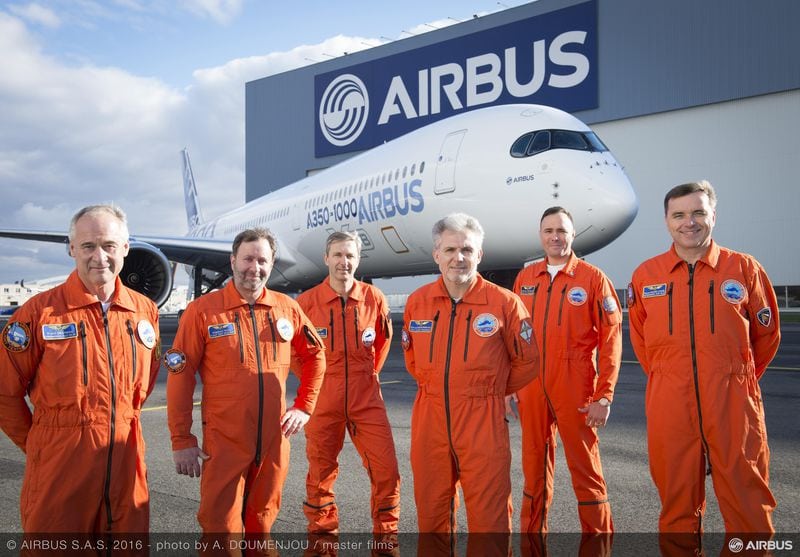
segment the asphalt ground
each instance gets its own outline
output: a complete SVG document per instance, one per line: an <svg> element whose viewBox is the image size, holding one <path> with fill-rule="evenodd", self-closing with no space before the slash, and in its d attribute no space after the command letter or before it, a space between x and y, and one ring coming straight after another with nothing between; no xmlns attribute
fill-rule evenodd
<svg viewBox="0 0 800 557"><path fill-rule="evenodd" d="M659 501L648 471L644 406L645 377L635 359L625 331L623 362L608 426L600 431L602 460L614 516L615 530L620 533L651 533L657 530ZM782 343L777 356L761 381L771 453L770 484L778 503L773 518L777 532L793 536L795 548L800 548L797 532L800 521L800 430L797 410L800 405L800 323L787 323L782 326ZM173 466L166 419L166 373L162 367L157 385L141 415L147 446L148 477L151 495L151 528L154 533L196 534L200 531L195 516L199 499L198 479L176 475ZM402 352L397 334L387 363L381 374L382 389L394 435L401 475L401 532L416 532L413 480L409 461L411 409L417 386L404 367ZM340 472L336 487L342 532L370 532L368 477L352 444L348 438L340 457ZM26 458L5 435L0 435L0 532L17 533L21 531L19 515L19 496ZM304 435L292 436L291 468L284 490L281 511L273 530L277 533L301 533L305 531L305 519L302 510L306 465ZM552 533L580 532L576 503L562 450L558 447L554 499L548 519ZM513 452L512 479L515 512L513 523L516 531L519 523L519 505L523 480L520 465L520 426L512 421L510 431ZM725 532L710 479L706 483L708 502L704 523L706 532ZM165 316L160 323L164 350L172 344L177 324L176 317ZM463 505L458 516L459 531L467 530ZM289 401L293 398L296 382L292 376L288 389ZM199 406L195 407L195 432L199 434ZM397 332L401 323L395 322Z"/></svg>

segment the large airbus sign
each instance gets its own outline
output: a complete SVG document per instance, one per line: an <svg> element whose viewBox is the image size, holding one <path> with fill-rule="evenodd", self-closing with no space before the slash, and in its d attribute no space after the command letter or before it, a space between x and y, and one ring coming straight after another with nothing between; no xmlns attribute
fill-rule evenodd
<svg viewBox="0 0 800 557"><path fill-rule="evenodd" d="M549 105L571 112L597 107L597 0L591 0L584 3L372 61L315 76L315 105L318 116L315 137L315 153L317 157L370 148L420 127L457 113L491 105L521 102Z"/></svg>

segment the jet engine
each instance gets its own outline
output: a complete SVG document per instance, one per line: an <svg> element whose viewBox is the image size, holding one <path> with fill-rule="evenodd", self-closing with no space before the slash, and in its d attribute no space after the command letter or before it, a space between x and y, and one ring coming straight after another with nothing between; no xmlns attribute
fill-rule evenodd
<svg viewBox="0 0 800 557"><path fill-rule="evenodd" d="M163 253L155 247L143 242L131 241L128 255L125 259L120 278L124 285L148 297L159 307L165 303L171 294L173 277L171 264Z"/></svg>

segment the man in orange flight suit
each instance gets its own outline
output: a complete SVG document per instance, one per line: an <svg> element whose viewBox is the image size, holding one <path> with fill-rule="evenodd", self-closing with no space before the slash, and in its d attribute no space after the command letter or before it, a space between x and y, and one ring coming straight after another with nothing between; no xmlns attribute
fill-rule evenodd
<svg viewBox="0 0 800 557"><path fill-rule="evenodd" d="M578 515L583 533L613 532L613 522L600 457L598 436L595 428L606 425L620 366L622 349L621 311L613 285L601 270L577 258L572 248L575 232L572 215L563 207L551 207L544 211L540 224L539 236L546 258L519 271L513 289L530 311L542 363L539 378L511 397L517 400L522 430L522 462L525 481L521 511L521 533L547 533L547 515L553 496L556 432L560 434L578 505Z"/></svg>
<svg viewBox="0 0 800 557"><path fill-rule="evenodd" d="M2 332L4 349L0 350L0 427L27 456L21 499L21 524L26 533L146 533L149 529L149 498L140 415L141 407L154 386L160 364L157 309L151 300L125 287L118 277L129 250L128 231L124 213L115 206L99 205L82 208L71 220L68 249L77 266L65 283L30 299L11 319ZM27 393L33 406L32 415L24 399Z"/></svg>
<svg viewBox="0 0 800 557"><path fill-rule="evenodd" d="M663 533L701 533L705 502L705 475L710 473L727 533L773 533L771 515L776 503L768 485L769 454L761 396L758 381L776 353L780 340L779 316L773 288L762 266L751 256L721 247L710 238L715 221L716 195L709 181L678 185L667 193L664 201L665 221L674 243L669 251L646 261L635 270L628 292L631 342L647 378L646 405L650 470L661 500L659 530Z"/></svg>
<svg viewBox="0 0 800 557"><path fill-rule="evenodd" d="M465 214L454 213L438 221L433 227L434 257L442 277L411 294L406 304L402 339L407 369L419 384L412 412L411 462L420 532L451 533L455 530L458 503L457 488L460 483L465 499L469 532L510 533L512 512L510 476L511 453L503 398L532 381L538 373L538 355L530 320L519 299L509 291L484 280L476 271L482 256L483 230L477 220Z"/></svg>
<svg viewBox="0 0 800 557"><path fill-rule="evenodd" d="M198 518L204 533L268 534L279 511L282 487L288 471L290 445L287 438L302 429L314 408L325 365L323 346L311 323L294 300L285 295L268 290L266 284L275 258L276 240L269 231L257 228L243 231L234 239L231 260L233 278L223 289L204 295L188 305L183 315L172 347L165 355L165 364L169 372L167 386L167 408L176 472L194 477L201 474L200 458L203 460ZM192 433L192 399L198 371L202 380L203 450L198 449L197 439ZM300 385L293 408L285 409L285 384L293 351L301 364Z"/></svg>
<svg viewBox="0 0 800 557"><path fill-rule="evenodd" d="M382 293L374 286L355 280L354 275L360 260L361 240L357 233L335 232L327 238L324 260L330 276L320 284L300 295L296 300L314 325L326 348L326 372L315 412L306 427L306 450L309 466L306 483L307 497L304 507L310 533L337 533L339 528L339 519L333 487L339 472L338 456L342 449L346 428L371 480L371 513L375 535L397 533L400 508L400 479L392 433L381 392L378 375L388 356L392 331L388 305Z"/></svg>

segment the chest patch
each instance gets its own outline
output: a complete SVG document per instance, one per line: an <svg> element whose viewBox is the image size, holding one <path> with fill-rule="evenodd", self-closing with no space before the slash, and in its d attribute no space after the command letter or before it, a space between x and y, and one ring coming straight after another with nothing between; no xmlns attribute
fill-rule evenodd
<svg viewBox="0 0 800 557"><path fill-rule="evenodd" d="M221 323L223 324L208 325L208 331L209 337L213 339L222 337L229 336L236 334L235 327L233 323Z"/></svg>
<svg viewBox="0 0 800 557"><path fill-rule="evenodd" d="M667 294L667 283L660 283L662 284L647 285L643 287L642 294L642 298L644 299L656 297L661 297Z"/></svg>
<svg viewBox="0 0 800 557"><path fill-rule="evenodd" d="M575 306L580 306L586 303L588 296L585 290L581 287L574 287L567 292L567 298L570 303Z"/></svg>
<svg viewBox="0 0 800 557"><path fill-rule="evenodd" d="M316 330L317 334L323 339L328 337L328 331L327 327L317 327Z"/></svg>
<svg viewBox="0 0 800 557"><path fill-rule="evenodd" d="M78 337L77 323L64 323L62 324L46 324L42 326L42 335L44 340L63 340Z"/></svg>
<svg viewBox="0 0 800 557"><path fill-rule="evenodd" d="M157 336L153 326L148 320L141 320L137 325L137 333L140 340L146 348L151 349L156 345L157 340Z"/></svg>
<svg viewBox="0 0 800 557"><path fill-rule="evenodd" d="M473 324L473 330L478 336L486 338L495 334L499 327L497 318L493 314L485 313L477 316Z"/></svg>
<svg viewBox="0 0 800 557"><path fill-rule="evenodd" d="M409 322L409 327L408 329L410 333L431 333L433 326L433 320L413 320Z"/></svg>
<svg viewBox="0 0 800 557"><path fill-rule="evenodd" d="M289 341L293 338L294 334L294 329L292 324L286 317L282 317L277 320L276 326L279 336L285 341Z"/></svg>
<svg viewBox="0 0 800 557"><path fill-rule="evenodd" d="M728 279L723 282L720 287L720 292L723 298L728 302L732 304L738 304L745 300L746 296L746 289L741 283L733 279Z"/></svg>
<svg viewBox="0 0 800 557"><path fill-rule="evenodd" d="M520 287L520 295L523 296L530 296L535 295L536 291L536 286L534 286L524 285Z"/></svg>
<svg viewBox="0 0 800 557"><path fill-rule="evenodd" d="M361 336L361 341L364 346L368 348L372 346L376 339L376 332L374 328L368 326L363 332Z"/></svg>
<svg viewBox="0 0 800 557"><path fill-rule="evenodd" d="M14 322L7 325L6 326L3 332L3 343L6 349L11 352L22 352L28 348L30 341L30 331L26 323Z"/></svg>

